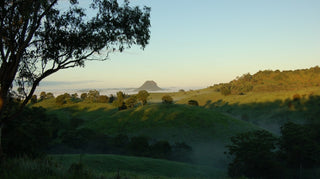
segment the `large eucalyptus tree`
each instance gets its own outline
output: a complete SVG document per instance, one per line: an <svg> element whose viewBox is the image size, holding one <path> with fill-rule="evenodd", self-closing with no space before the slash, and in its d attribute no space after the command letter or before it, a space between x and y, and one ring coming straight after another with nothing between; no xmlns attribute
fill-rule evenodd
<svg viewBox="0 0 320 179"><path fill-rule="evenodd" d="M14 83L19 86L19 91L23 96L21 103L18 104L20 110L28 103L40 81L59 70L71 68L79 66L83 68L85 61L92 60L105 60L110 52L119 51L129 48L133 45L137 45L143 48L147 45L150 37L150 8L146 7L131 6L128 0L120 4L115 0L92 0L90 7L90 16L86 15L87 11L78 5L78 0L5 0L0 2L0 32L1 36L0 45L0 148L0 156L2 155L1 144L1 129L6 121L13 117L6 112L8 108L9 95ZM60 2L69 7L61 9Z"/></svg>

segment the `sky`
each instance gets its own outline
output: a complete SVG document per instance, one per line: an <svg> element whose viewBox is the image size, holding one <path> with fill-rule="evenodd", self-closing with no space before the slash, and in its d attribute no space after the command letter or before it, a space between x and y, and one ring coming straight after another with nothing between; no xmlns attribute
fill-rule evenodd
<svg viewBox="0 0 320 179"><path fill-rule="evenodd" d="M110 55L108 61L87 62L84 68L76 68L60 71L44 80L54 88L70 82L67 88L104 88L127 87L139 87L147 80L154 80L161 87L192 87L205 88L214 84L228 82L246 73L254 74L260 70L289 70L310 68L320 64L320 0L314 0L183 0L131 0L132 4L141 6L145 5L151 7L151 38L147 47L143 51L138 47L134 47L121 53L117 52ZM80 5L84 7L88 5L88 0L80 0Z"/></svg>

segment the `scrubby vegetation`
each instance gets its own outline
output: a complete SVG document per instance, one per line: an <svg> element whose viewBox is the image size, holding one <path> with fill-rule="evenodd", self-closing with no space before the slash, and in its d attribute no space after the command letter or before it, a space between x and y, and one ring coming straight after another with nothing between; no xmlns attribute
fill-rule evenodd
<svg viewBox="0 0 320 179"><path fill-rule="evenodd" d="M258 92L266 91L271 92L283 90L297 90L310 87L320 86L320 67L316 66L309 69L284 71L280 72L279 70L271 71L273 70L268 70L260 71L253 75L248 73L243 75L228 83L222 84L218 84L211 87L217 91L220 91L223 95L236 94L244 94L251 91Z"/></svg>

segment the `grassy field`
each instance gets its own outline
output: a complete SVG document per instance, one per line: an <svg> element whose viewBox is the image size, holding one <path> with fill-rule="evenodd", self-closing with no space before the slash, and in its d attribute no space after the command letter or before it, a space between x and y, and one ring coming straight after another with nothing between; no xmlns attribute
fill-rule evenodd
<svg viewBox="0 0 320 179"><path fill-rule="evenodd" d="M6 163L1 163L0 174L0 178L5 179L36 178L46 178L59 179L63 178L70 179L68 178L81 179L102 179L100 178L109 179L121 178L132 179L168 179L215 178L227 178L226 171L215 169L209 166L203 166L171 161L147 158L115 155L100 155L78 154L70 155L66 154L64 155L51 155L45 158L36 159L24 158L15 158L7 160Z"/></svg>
<svg viewBox="0 0 320 179"><path fill-rule="evenodd" d="M308 97L311 94L316 95L320 95L320 87L310 87L308 88L290 91L263 92L249 92L243 95L231 95L225 96L220 93L221 92L217 92L212 88L208 88L196 91L190 92L186 92L184 99L180 97L179 93L174 93L180 98L177 98L177 102L175 103L182 104L187 104L188 100L197 100L201 106L205 106L212 103L217 101L222 100L228 103L229 104L241 104L260 103L273 102L279 100L283 101L287 99L292 99L295 94L299 94L300 96L304 96ZM174 97L173 95L174 100L176 100Z"/></svg>
<svg viewBox="0 0 320 179"><path fill-rule="evenodd" d="M51 157L65 168L69 168L72 163L75 163L80 161L85 164L85 166L96 173L109 176L111 175L115 176L119 170L120 175L134 178L135 177L139 178L143 176L152 178L153 177L161 177L196 178L226 178L226 173L222 170L218 170L211 167L206 166L194 165L190 164L171 161L155 159L140 157L122 156L116 155L90 155L87 154L83 155L52 155Z"/></svg>
<svg viewBox="0 0 320 179"><path fill-rule="evenodd" d="M85 122L78 128L88 128L98 132L113 136L120 134L125 134L129 136L146 136L152 139L159 140L166 140L172 143L179 142L184 142L191 146L194 152L192 158L194 162L223 168L227 167L227 157L224 155L225 147L229 142L230 137L238 133L261 128L252 124L236 119L213 110L202 107L193 106L181 104L151 104L121 111L108 104L80 103L65 105L58 107L54 104L54 101L47 100L35 105L38 106L43 106L47 108L50 114L58 116L60 120L66 122L73 118L81 118Z"/></svg>

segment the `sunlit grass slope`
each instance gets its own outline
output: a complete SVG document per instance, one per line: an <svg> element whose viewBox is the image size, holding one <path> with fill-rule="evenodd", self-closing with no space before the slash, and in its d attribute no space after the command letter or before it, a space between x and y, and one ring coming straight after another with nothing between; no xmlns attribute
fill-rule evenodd
<svg viewBox="0 0 320 179"><path fill-rule="evenodd" d="M206 177L213 178L222 178L226 177L225 171L214 169L212 167L196 165L178 162L156 159L147 158L141 157L123 156L115 155L82 155L77 154L73 155L52 155L51 157L67 169L73 163L81 161L87 167L93 170L97 173L108 175L116 176L117 172L119 171L120 176L124 177L125 176L132 178L136 177L139 178L143 177L147 178L151 178L157 175L157 178L163 177L196 178Z"/></svg>
<svg viewBox="0 0 320 179"><path fill-rule="evenodd" d="M250 92L246 93L243 95L231 95L225 96L211 88L208 88L197 91L192 93L188 92L185 93L187 94L183 98L179 98L176 102L176 103L181 104L186 104L190 100L197 100L201 106L205 106L207 104L221 100L230 104L240 104L259 103L272 102L278 100L284 101L284 100L288 99L292 99L295 94L299 94L301 96L309 96L310 94L315 95L320 95L320 87L310 87L302 89L287 91L286 90L282 90L270 92Z"/></svg>
<svg viewBox="0 0 320 179"><path fill-rule="evenodd" d="M219 112L201 107L177 104L151 104L130 109L120 111L108 104L81 103L59 106L55 105L54 101L46 100L35 105L37 106L42 106L48 109L49 113L57 115L61 120L66 121L72 118L81 118L86 122L80 127L89 128L99 132L111 135L115 135L121 133L133 136L140 135L145 135L153 138L174 141L187 141L192 143L196 143L209 140L215 140L224 141L229 139L229 137L241 132L257 128L256 126L240 120L234 119Z"/></svg>
<svg viewBox="0 0 320 179"><path fill-rule="evenodd" d="M245 122L238 120L232 118L215 111L193 106L181 105L152 104L141 107L120 111L111 110L107 111L100 109L93 111L81 111L74 113L75 117L84 117L86 123L82 126L111 135L122 133L130 135L145 135L153 138L171 141L183 141L191 143L196 143L204 141L213 140L225 141L237 133L255 128L254 126Z"/></svg>

